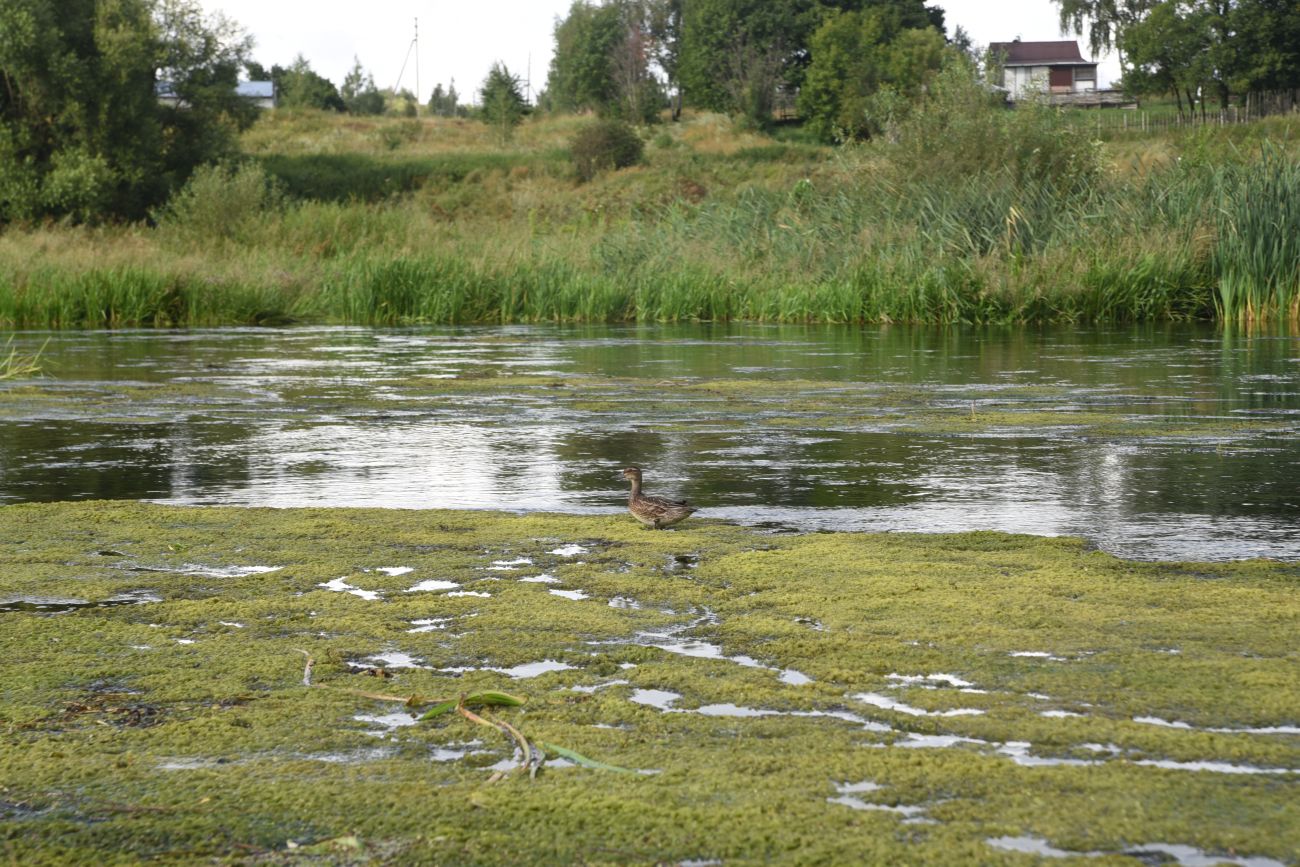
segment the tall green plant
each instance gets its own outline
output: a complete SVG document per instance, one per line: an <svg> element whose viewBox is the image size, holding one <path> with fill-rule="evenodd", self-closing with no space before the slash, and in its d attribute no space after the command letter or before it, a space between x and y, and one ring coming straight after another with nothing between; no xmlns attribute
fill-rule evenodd
<svg viewBox="0 0 1300 867"><path fill-rule="evenodd" d="M505 65L498 62L493 65L481 88L482 118L492 128L499 143L503 145L509 142L513 135L514 129L522 120L528 108L521 91L519 78L511 74Z"/></svg>
<svg viewBox="0 0 1300 867"><path fill-rule="evenodd" d="M1223 318L1248 321L1279 317L1300 318L1300 164L1274 146L1266 145L1259 161L1240 166L1230 166L1221 170L1216 221L1218 240L1214 256L1219 285L1219 304Z"/></svg>

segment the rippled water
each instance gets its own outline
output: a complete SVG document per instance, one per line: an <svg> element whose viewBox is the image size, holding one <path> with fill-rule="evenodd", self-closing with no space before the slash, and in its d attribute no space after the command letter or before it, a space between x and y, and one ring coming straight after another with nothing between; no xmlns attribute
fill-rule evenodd
<svg viewBox="0 0 1300 867"><path fill-rule="evenodd" d="M44 349L49 378L33 383L0 382L0 503L119 497L191 504L493 508L591 513L621 510L625 491L617 469L633 462L646 468L648 489L689 497L706 516L780 528L924 531L983 529L1084 536L1105 549L1135 558L1220 559L1263 556L1300 560L1300 340L1290 336L1225 334L1208 327L1030 330L725 326L573 328L541 327L401 329L331 328L17 333L18 351ZM915 408L1054 413L1061 419L940 433L908 425ZM897 406L873 405L869 419L790 412L787 402L864 386L900 396ZM548 382L495 391L464 390L456 400L430 397L438 379L475 380L514 374L542 375ZM682 398L684 385L753 382L765 388L761 411L700 388ZM1140 427L1103 435L1068 424L1071 413L1099 410ZM574 397L569 386L593 382L600 388Z"/></svg>

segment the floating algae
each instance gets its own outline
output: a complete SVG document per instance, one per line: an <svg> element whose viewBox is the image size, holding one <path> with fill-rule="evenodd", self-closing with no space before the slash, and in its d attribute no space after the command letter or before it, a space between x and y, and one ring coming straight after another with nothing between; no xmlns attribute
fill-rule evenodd
<svg viewBox="0 0 1300 867"><path fill-rule="evenodd" d="M106 599L133 590L160 601L50 613L20 610L4 613L0 767L4 803L20 804L7 854L22 864L281 858L287 839L306 845L353 836L394 864L609 861L677 863L694 859L906 863L1017 857L985 840L1028 835L1067 852L1127 853L1135 839L1284 863L1300 848L1300 807L1292 796L1300 755L1294 640L1300 621L1295 566L1271 562L1157 565L1121 561L1072 541L981 533L953 535L772 534L705 520L674 533L645 533L621 517L324 509L181 508L93 502L0 507L0 598ZM549 744L618 768L660 770L651 776L563 766L556 751L534 777L519 771L524 751L491 721L507 722L534 745ZM640 604L574 603L521 580L540 568L487 574L491 560L527 558L595 600L632 599ZM180 572L185 563L276 563L277 572L217 579ZM423 575L473 588L490 574L490 597L405 592ZM460 699L504 690L529 699L522 706L467 704L492 730L455 712ZM160 571L125 572L99 550L129 551ZM665 561L684 550L699 558L688 572L665 571ZM451 703L441 715L410 725L432 702ZM554 562L571 538L590 552ZM338 579L377 600L320 587ZM415 571L392 576L371 564L400 564ZM1011 656L1029 648L1071 661ZM785 671L804 673L809 683L782 682ZM306 686L302 653L316 661ZM396 697L386 708L362 694ZM867 781L881 790L838 790ZM655 645L693 645L690 655Z"/></svg>

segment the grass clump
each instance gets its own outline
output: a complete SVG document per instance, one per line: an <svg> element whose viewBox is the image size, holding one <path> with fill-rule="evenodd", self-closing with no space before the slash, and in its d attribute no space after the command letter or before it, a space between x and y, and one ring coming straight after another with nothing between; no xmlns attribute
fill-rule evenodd
<svg viewBox="0 0 1300 867"><path fill-rule="evenodd" d="M13 344L13 335L6 339L4 346L0 350L0 381L41 375L42 369L40 358L44 347L31 354L20 354L17 348Z"/></svg>

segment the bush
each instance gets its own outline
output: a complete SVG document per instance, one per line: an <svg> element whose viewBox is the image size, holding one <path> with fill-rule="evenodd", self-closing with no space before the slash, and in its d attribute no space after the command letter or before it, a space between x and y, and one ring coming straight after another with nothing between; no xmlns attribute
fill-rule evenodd
<svg viewBox="0 0 1300 867"><path fill-rule="evenodd" d="M240 165L220 164L203 166L196 170L184 187L161 209L153 215L160 226L173 231L187 239L202 239L219 238L231 240L244 240L247 231L264 213L281 209L283 202L282 187L257 163L246 163Z"/></svg>
<svg viewBox="0 0 1300 867"><path fill-rule="evenodd" d="M886 127L887 154L903 178L925 178L941 182L960 182L984 172L1008 172L1017 183L1033 187L1049 186L1061 194L1088 192L1103 174L1099 144L1069 121L1063 111L1041 103L1028 102L1011 109L1004 106L1001 95L989 90L965 60L950 57L919 103Z"/></svg>
<svg viewBox="0 0 1300 867"><path fill-rule="evenodd" d="M581 129L571 141L571 156L579 179L584 182L589 181L602 170L623 168L640 163L643 152L643 143L634 129L624 122L613 120L600 120Z"/></svg>

